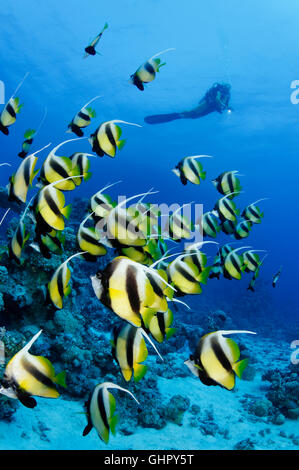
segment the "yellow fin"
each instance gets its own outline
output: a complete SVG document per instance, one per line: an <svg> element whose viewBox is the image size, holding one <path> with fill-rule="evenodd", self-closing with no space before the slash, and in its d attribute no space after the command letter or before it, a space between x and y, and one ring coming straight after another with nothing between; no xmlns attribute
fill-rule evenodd
<svg viewBox="0 0 299 470"><path fill-rule="evenodd" d="M147 371L147 366L143 364L134 364L134 381L136 381L136 382L142 379L146 373Z"/></svg>

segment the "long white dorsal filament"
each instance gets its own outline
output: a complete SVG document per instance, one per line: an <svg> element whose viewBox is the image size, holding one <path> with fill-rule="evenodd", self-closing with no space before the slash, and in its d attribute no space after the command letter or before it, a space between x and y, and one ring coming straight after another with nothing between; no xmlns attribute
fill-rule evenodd
<svg viewBox="0 0 299 470"><path fill-rule="evenodd" d="M47 114L47 107L46 109L45 107L44 114L40 123L37 130L36 131L34 135L36 137L44 122L46 118Z"/></svg>
<svg viewBox="0 0 299 470"><path fill-rule="evenodd" d="M213 158L213 156L207 155L199 155L195 156L191 156L185 157L191 159L206 158Z"/></svg>
<svg viewBox="0 0 299 470"><path fill-rule="evenodd" d="M170 48L163 50L159 52L152 56L149 60L153 60L154 58L167 52L175 50L175 48Z"/></svg>
<svg viewBox="0 0 299 470"><path fill-rule="evenodd" d="M139 401L136 398L133 394L133 393L126 389L121 387L120 386L110 382L106 382L102 384L101 385L102 388L113 389L117 389L127 393L140 405Z"/></svg>
<svg viewBox="0 0 299 470"><path fill-rule="evenodd" d="M70 256L71 257L67 258L68 259L64 261L61 266L67 264L70 260L83 254L89 253L86 251L82 251L84 252L79 252Z"/></svg>
<svg viewBox="0 0 299 470"><path fill-rule="evenodd" d="M186 303L178 299L168 299L167 297L167 301L172 302L178 303L183 305L185 306L190 310L191 310L190 306Z"/></svg>
<svg viewBox="0 0 299 470"><path fill-rule="evenodd" d="M29 75L29 72L27 72L24 76L23 78L17 87L15 91L11 97L10 99L14 98L14 97L21 87L26 79Z"/></svg>
<svg viewBox="0 0 299 470"><path fill-rule="evenodd" d="M244 330L220 330L216 332L218 333L217 334L225 335L236 334L258 334L255 332Z"/></svg>
<svg viewBox="0 0 299 470"><path fill-rule="evenodd" d="M121 120L112 120L108 122L111 123L121 123L134 126L138 127L142 127L141 125L134 123L128 122Z"/></svg>
<svg viewBox="0 0 299 470"><path fill-rule="evenodd" d="M162 361L164 361L163 357L161 355L156 347L146 332L145 332L143 328L140 328L141 334L148 340L151 345Z"/></svg>
<svg viewBox="0 0 299 470"><path fill-rule="evenodd" d="M43 330L42 329L35 335L34 335L32 339L26 344L22 350L24 352L28 352L31 347L33 344L38 338L41 334Z"/></svg>
<svg viewBox="0 0 299 470"><path fill-rule="evenodd" d="M84 105L81 109L82 110L83 110L89 105L97 99L104 97L100 95L97 96L93 98Z"/></svg>
<svg viewBox="0 0 299 470"><path fill-rule="evenodd" d="M79 137L81 138L76 138L67 140L62 142L52 149L49 155L49 156L53 156L54 157L56 152L60 147L69 142L71 142L81 140L87 139L87 137Z"/></svg>
<svg viewBox="0 0 299 470"><path fill-rule="evenodd" d="M1 226L7 215L10 210L10 208L8 208L4 214L1 220L0 221L0 226Z"/></svg>
<svg viewBox="0 0 299 470"><path fill-rule="evenodd" d="M271 199L269 198L262 198L258 200L250 204L250 205L254 205L260 202L265 201Z"/></svg>
<svg viewBox="0 0 299 470"><path fill-rule="evenodd" d="M50 143L48 144L42 148L36 151L29 156L34 156L50 146L52 144Z"/></svg>

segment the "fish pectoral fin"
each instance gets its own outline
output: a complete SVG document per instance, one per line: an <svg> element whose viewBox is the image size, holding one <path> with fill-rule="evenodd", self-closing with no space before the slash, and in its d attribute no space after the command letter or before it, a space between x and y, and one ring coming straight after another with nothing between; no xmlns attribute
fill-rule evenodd
<svg viewBox="0 0 299 470"><path fill-rule="evenodd" d="M118 417L118 415L113 415L109 420L109 425L111 432L115 437L116 434L116 427L119 420Z"/></svg>
<svg viewBox="0 0 299 470"><path fill-rule="evenodd" d="M24 406L31 409L36 407L37 403L35 399L29 395L23 392L19 391L17 393L17 397L18 399L22 404Z"/></svg>
<svg viewBox="0 0 299 470"><path fill-rule="evenodd" d="M147 366L143 364L139 364L135 363L133 367L134 371L134 381L136 382L142 379L146 373L148 368L147 367Z"/></svg>
<svg viewBox="0 0 299 470"><path fill-rule="evenodd" d="M250 361L246 358L236 363L234 363L232 367L237 376L241 379L244 371L247 366L249 362Z"/></svg>

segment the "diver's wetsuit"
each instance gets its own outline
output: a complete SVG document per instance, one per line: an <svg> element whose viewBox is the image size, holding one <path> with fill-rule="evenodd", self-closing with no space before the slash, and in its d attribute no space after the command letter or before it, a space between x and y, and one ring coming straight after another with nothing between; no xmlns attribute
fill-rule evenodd
<svg viewBox="0 0 299 470"><path fill-rule="evenodd" d="M144 121L150 124L155 124L167 122L178 119L196 119L204 116L208 114L216 111L221 113L225 110L229 110L230 90L230 85L223 83L215 83L206 93L199 103L197 107L191 110L178 113L163 114L150 116L145 117Z"/></svg>

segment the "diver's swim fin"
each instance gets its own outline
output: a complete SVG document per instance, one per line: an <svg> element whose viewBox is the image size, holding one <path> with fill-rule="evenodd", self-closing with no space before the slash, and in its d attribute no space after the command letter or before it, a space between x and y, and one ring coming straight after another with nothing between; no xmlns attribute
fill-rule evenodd
<svg viewBox="0 0 299 470"><path fill-rule="evenodd" d="M162 114L158 115L146 116L144 119L145 122L149 124L155 124L164 123L179 119L181 118L181 114L179 113L171 113L169 114Z"/></svg>

